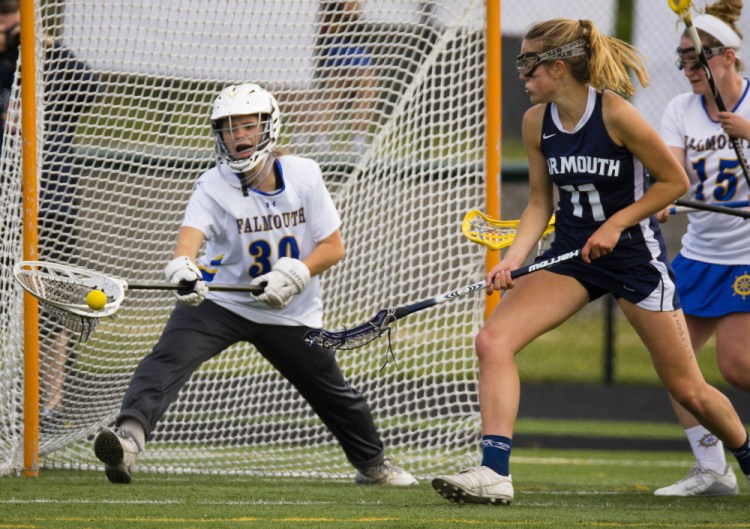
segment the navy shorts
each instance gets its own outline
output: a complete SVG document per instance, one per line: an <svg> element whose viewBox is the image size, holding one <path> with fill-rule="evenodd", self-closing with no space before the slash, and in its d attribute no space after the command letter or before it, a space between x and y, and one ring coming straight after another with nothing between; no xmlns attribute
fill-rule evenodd
<svg viewBox="0 0 750 529"><path fill-rule="evenodd" d="M673 261L672 265L677 276L677 288L686 314L701 317L720 317L733 313L750 312L750 265L722 265L693 260L678 254Z"/></svg>
<svg viewBox="0 0 750 529"><path fill-rule="evenodd" d="M590 302L610 292L617 299L622 298L646 310L660 312L680 309L680 302L675 283L675 275L669 264L661 260L655 259L645 263L622 268L615 268L598 264L596 259L589 264L579 259L573 259L555 265L548 269L551 272L575 278L588 291ZM535 260L539 261L554 255L546 252Z"/></svg>

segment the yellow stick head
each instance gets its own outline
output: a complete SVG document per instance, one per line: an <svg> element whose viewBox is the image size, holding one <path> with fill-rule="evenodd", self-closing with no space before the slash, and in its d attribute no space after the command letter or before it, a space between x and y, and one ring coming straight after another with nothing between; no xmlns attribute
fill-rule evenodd
<svg viewBox="0 0 750 529"><path fill-rule="evenodd" d="M674 12L681 16L685 16L689 12L691 5L691 0L667 0L670 7Z"/></svg>

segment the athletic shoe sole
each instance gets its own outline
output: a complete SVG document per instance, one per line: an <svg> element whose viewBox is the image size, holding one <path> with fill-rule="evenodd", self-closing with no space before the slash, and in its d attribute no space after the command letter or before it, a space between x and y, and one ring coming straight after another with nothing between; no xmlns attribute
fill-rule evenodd
<svg viewBox="0 0 750 529"><path fill-rule="evenodd" d="M131 475L128 469L124 466L123 461L124 454L122 446L119 439L115 433L109 430L104 430L97 435L95 440L94 449L96 457L105 464L105 475L111 483L128 484L131 482Z"/></svg>
<svg viewBox="0 0 750 529"><path fill-rule="evenodd" d="M471 494L449 482L439 478L432 479L432 487L445 499L452 502L460 504L470 503L473 504L482 504L498 506L506 506L510 504L512 500L507 497L492 497L478 496Z"/></svg>

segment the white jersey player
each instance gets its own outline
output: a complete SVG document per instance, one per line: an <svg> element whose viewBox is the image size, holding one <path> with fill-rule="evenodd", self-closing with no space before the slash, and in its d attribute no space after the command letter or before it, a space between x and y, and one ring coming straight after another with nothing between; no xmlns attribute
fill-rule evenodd
<svg viewBox="0 0 750 529"><path fill-rule="evenodd" d="M274 96L259 86L251 83L227 87L216 98L211 116L218 163L199 178L186 209L173 257L164 270L167 280L185 287L175 292L179 301L153 351L144 358L131 379L114 428L101 431L95 441L95 455L105 463L105 475L114 483L130 483L132 465L165 411L197 367L238 341L249 341L303 396L341 445L350 463L357 469L355 481L362 484L413 485L417 483L413 476L387 459L366 400L344 378L331 350L305 344L304 335L311 327L322 325L322 307L318 276L344 257L344 246L339 230L341 221L323 181L319 167L313 160L282 154L274 148L280 132L280 111ZM211 280L223 283L264 286L262 294L208 292ZM205 252L195 264L205 242Z"/></svg>
<svg viewBox="0 0 750 529"><path fill-rule="evenodd" d="M701 93L688 92L680 95L670 101L662 118L661 134L668 145L677 151L690 179L691 186L689 199L719 205L723 202L745 200L750 192L735 152L721 121L707 109L707 98ZM749 263L750 223L739 217L723 215L718 213L700 211L688 214L689 222L686 234L682 238L681 254L689 259L728 265ZM736 116L750 121L750 80L740 77L738 88L739 99L730 111ZM749 154L747 150L748 140L742 138L741 143L745 149L745 157Z"/></svg>
<svg viewBox="0 0 750 529"><path fill-rule="evenodd" d="M747 147L750 140L750 82L739 74L741 38L734 21L740 17L741 1L719 1L706 8L706 14L696 17L694 24L697 29L715 81L728 112L720 112L692 41L683 33L678 49L677 65L690 83L692 91L678 96L670 102L662 118L661 133L667 144L687 171L691 184L689 193L692 200L716 203L746 199L750 189L729 136L738 139L745 157L750 156ZM672 264L693 348L697 353L715 333L717 362L724 378L737 388L750 391L750 229L750 222L738 217L702 211L690 214L687 232L682 239L682 247ZM696 458L696 464L686 477L669 486L656 490L655 494L661 496L736 495L739 489L735 475L725 458L725 446L681 406L673 401L673 405Z"/></svg>
<svg viewBox="0 0 750 529"><path fill-rule="evenodd" d="M279 188L269 192L244 189L235 173L227 165L220 165L208 171L199 178L188 205L182 227L198 230L209 236L204 254L198 260L204 280L220 283L244 283L270 272L273 264L283 257L297 260L308 257L319 243L332 235L339 240L338 229L341 221L323 182L320 168L313 160L287 155L275 160L275 170L280 176ZM322 326L322 306L318 275L311 277L306 287L283 307L279 308L255 300L242 293L210 292L206 297L235 313L259 323L294 325ZM339 247L337 240L330 244Z"/></svg>

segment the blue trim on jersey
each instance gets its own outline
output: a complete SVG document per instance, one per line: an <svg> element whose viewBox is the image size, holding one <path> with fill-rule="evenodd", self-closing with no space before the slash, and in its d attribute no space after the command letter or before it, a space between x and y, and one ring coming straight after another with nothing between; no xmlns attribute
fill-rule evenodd
<svg viewBox="0 0 750 529"><path fill-rule="evenodd" d="M739 99L731 111L732 112L736 112L738 108L739 108L747 94L748 94L748 90L750 89L750 81L746 78L744 78L745 82L745 86L743 91Z"/></svg>
<svg viewBox="0 0 750 529"><path fill-rule="evenodd" d="M750 265L724 265L704 262L686 258L680 253L674 258L672 265L677 276L677 288L686 314L701 317L719 317L734 313L745 313L750 312Z"/></svg>
<svg viewBox="0 0 750 529"><path fill-rule="evenodd" d="M243 188L243 192L250 191L260 195L267 196L273 196L283 192L285 190L286 186L284 179L283 169L280 162L277 158L274 162L274 167L278 172L279 177L278 179L281 183L280 187L271 192L265 192L250 186L245 186L242 182L244 176L243 173L234 173L240 182Z"/></svg>
<svg viewBox="0 0 750 529"><path fill-rule="evenodd" d="M732 113L735 113L742 103L750 88L750 79L744 78L745 85L741 95L734 107L731 110ZM709 120L713 123L720 123L720 122L711 118L707 108L707 100L705 96L701 96L701 104L705 113Z"/></svg>

